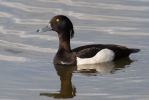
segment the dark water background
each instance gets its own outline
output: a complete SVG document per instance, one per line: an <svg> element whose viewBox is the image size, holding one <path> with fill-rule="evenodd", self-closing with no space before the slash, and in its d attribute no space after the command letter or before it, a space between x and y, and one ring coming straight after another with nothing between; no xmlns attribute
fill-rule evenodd
<svg viewBox="0 0 149 100"><path fill-rule="evenodd" d="M0 3L0 100L51 100L54 98L68 98L76 100L126 100L149 100L149 64L148 66L149 58L149 0L1 0ZM52 17L59 14L67 15L72 21L74 23L75 35L71 42L71 47L74 48L83 45L95 43L108 44L118 44L141 49L141 52L131 55L129 59L123 59L118 61L94 65L82 66L65 68L61 66L53 66L52 60L57 50L58 42L57 34L54 32L40 33L36 33L36 30L46 25Z"/></svg>

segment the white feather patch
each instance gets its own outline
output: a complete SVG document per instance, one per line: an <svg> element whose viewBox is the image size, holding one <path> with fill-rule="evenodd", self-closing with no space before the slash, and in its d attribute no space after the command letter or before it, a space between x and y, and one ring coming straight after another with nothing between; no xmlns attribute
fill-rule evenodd
<svg viewBox="0 0 149 100"><path fill-rule="evenodd" d="M106 62L97 64L93 64L83 65L78 65L77 68L78 71L85 70L89 70L94 69L98 72L103 73L108 73L112 71L115 66L114 62L112 61L108 62Z"/></svg>
<svg viewBox="0 0 149 100"><path fill-rule="evenodd" d="M114 52L112 50L108 49L103 49L97 53L94 57L90 58L81 58L77 57L77 65L90 64L94 64L99 63L112 61L114 58Z"/></svg>

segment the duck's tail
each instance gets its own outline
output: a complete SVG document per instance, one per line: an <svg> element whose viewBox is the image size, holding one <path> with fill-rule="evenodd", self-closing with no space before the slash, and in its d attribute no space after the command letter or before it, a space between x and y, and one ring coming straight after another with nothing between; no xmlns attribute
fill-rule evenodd
<svg viewBox="0 0 149 100"><path fill-rule="evenodd" d="M140 49L130 48L130 52L132 53L136 53L140 51Z"/></svg>

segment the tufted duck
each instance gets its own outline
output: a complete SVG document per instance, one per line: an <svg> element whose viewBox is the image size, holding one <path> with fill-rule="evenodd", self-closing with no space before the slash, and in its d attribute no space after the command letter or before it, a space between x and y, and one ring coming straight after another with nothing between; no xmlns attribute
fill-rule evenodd
<svg viewBox="0 0 149 100"><path fill-rule="evenodd" d="M132 53L136 53L140 51L140 49L128 48L124 46L111 44L99 44L87 45L83 46L73 49L71 49L70 44L70 38L73 38L74 34L73 25L69 18L63 15L57 15L52 18L47 26L36 31L38 32L55 31L58 33L59 39L59 47L57 52L54 58L54 64L71 65L75 65L90 64L94 64L104 62L106 62L127 57Z"/></svg>

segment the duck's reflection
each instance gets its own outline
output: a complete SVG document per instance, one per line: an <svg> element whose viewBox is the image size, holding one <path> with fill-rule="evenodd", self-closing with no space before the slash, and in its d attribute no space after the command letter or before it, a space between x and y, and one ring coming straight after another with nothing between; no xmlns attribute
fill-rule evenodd
<svg viewBox="0 0 149 100"><path fill-rule="evenodd" d="M90 76L97 75L99 73L111 73L111 74L118 70L125 68L125 67L130 65L130 64L134 61L130 60L130 58L126 58L122 59L115 61L108 62L96 64L94 65L83 65L77 66L77 71L78 71L83 74L88 76L89 74L89 76L92 75Z"/></svg>
<svg viewBox="0 0 149 100"><path fill-rule="evenodd" d="M72 97L76 96L76 89L72 84L71 80L72 76L72 73L75 72L82 73L86 75L97 75L99 73L112 73L123 68L124 68L132 63L133 61L128 58L124 58L126 59L122 59L117 61L104 63L94 65L90 65L74 66L66 66L58 65L54 65L58 75L60 78L61 84L61 88L59 93L40 93L41 96L44 96L56 98L74 98Z"/></svg>
<svg viewBox="0 0 149 100"><path fill-rule="evenodd" d="M72 84L71 80L73 71L77 70L76 69L76 66L67 66L55 65L55 69L56 69L58 75L59 75L61 83L61 86L60 93L40 93L41 96L46 96L56 98L74 98L72 97L76 96L76 89Z"/></svg>
<svg viewBox="0 0 149 100"><path fill-rule="evenodd" d="M103 63L92 65L81 65L77 66L77 71L85 75L90 76L94 76L95 74L95 77L97 73L109 73L113 70L115 66L114 62L105 62L107 63Z"/></svg>

